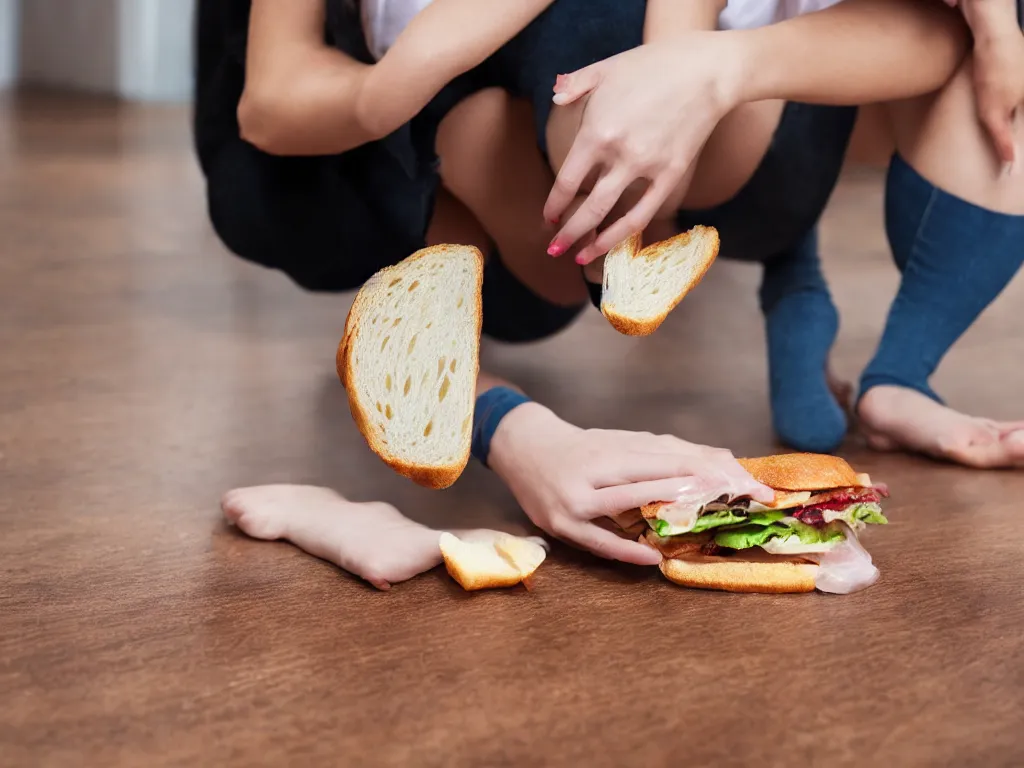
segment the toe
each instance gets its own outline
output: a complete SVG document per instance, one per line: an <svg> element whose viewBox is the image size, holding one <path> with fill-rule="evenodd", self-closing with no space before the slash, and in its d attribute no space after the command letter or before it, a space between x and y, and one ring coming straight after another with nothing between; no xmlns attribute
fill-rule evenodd
<svg viewBox="0 0 1024 768"><path fill-rule="evenodd" d="M865 438L869 447L873 450L880 452L893 452L899 450L899 446L897 442L890 437L884 434L876 432L865 432Z"/></svg>
<svg viewBox="0 0 1024 768"><path fill-rule="evenodd" d="M220 504L222 511L230 523L237 523L243 512L240 503L241 492L237 489L233 489L223 494Z"/></svg>
<svg viewBox="0 0 1024 768"><path fill-rule="evenodd" d="M937 453L942 457L975 468L988 469L1006 466L1009 460L1006 449L997 434L985 428L975 430L972 434L965 433L942 437L937 440Z"/></svg>
<svg viewBox="0 0 1024 768"><path fill-rule="evenodd" d="M1009 456L1011 461L1014 466L1024 466L1024 428L1011 432L1003 436L1002 441L1004 447Z"/></svg>

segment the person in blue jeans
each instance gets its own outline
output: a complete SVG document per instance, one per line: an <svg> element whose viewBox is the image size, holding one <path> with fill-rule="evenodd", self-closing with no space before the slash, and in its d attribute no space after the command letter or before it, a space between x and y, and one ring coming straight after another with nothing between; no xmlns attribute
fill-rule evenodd
<svg viewBox="0 0 1024 768"><path fill-rule="evenodd" d="M652 240L698 223L719 227L723 256L764 262L760 299L766 324L773 422L781 441L794 448L821 452L837 449L848 431L848 418L828 378L828 359L839 319L820 269L815 225L837 176L855 116L855 104L888 102L897 145L886 179L884 225L902 281L876 352L862 376L854 410L870 445L881 450L910 450L981 468L1024 466L1024 422L999 422L968 416L945 406L928 381L946 352L1011 280L1024 260L1024 118L1024 39L1017 0L970 0L910 2L875 0L756 3L699 0L689 6L690 29L670 28L662 37L645 29L645 45L558 78L546 138L558 176L545 208L545 218L561 223L548 252L555 257L574 249L595 294L599 294L600 256L623 237L646 228ZM759 11L765 26L722 23L753 20ZM648 19L664 1L647 2ZM666 15L682 13L664 0Z"/></svg>

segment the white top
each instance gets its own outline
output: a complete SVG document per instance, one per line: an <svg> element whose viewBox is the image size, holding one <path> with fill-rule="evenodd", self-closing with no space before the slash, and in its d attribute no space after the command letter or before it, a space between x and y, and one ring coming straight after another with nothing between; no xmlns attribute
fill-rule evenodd
<svg viewBox="0 0 1024 768"><path fill-rule="evenodd" d="M361 0L361 14L364 33L370 53L379 61L413 17L430 4L431 0ZM841 0L729 0L719 19L719 29L752 29L829 7Z"/></svg>
<svg viewBox="0 0 1024 768"><path fill-rule="evenodd" d="M728 0L727 6L722 12L719 18L719 29L750 29L765 26L812 12L824 9L836 4L841 0Z"/></svg>
<svg viewBox="0 0 1024 768"><path fill-rule="evenodd" d="M361 15L364 34L369 52L377 60L381 59L413 17L430 4L431 0L361 0Z"/></svg>

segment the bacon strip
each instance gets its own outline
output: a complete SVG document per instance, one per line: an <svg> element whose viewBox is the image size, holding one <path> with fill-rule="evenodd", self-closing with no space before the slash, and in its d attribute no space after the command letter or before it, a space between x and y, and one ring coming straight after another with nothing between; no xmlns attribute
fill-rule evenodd
<svg viewBox="0 0 1024 768"><path fill-rule="evenodd" d="M812 525L820 526L825 524L823 512L827 510L839 511L857 503L877 503L888 496L888 489L883 484L874 487L861 489L853 488L836 489L817 494L810 499L808 504L793 513L794 517L802 522Z"/></svg>

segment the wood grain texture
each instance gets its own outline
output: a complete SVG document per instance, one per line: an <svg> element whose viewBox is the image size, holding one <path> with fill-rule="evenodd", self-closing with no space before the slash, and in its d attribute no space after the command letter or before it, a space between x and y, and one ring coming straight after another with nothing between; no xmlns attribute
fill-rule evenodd
<svg viewBox="0 0 1024 768"><path fill-rule="evenodd" d="M852 441L843 455L892 489L889 526L865 537L883 574L878 586L851 597L734 595L681 590L650 570L610 566L558 547L536 574L536 589L466 595L440 568L384 595L285 544L252 542L222 524L217 504L222 490L244 484L290 481L333 485L354 498L387 500L420 520L526 530L520 511L491 475L474 465L450 491L430 492L396 477L367 451L350 418L332 363L351 297L305 295L280 276L228 257L210 232L184 111L26 96L0 108L0 766L311 765L786 765L1024 765L1024 642L1022 473L976 473L911 457L872 455ZM652 338L622 338L594 311L556 340L525 348L488 348L483 360L579 424L670 432L753 456L772 451L755 267L721 261ZM823 243L844 324L835 359L839 373L853 377L871 353L897 278L884 246L878 174L862 172L843 181L823 230ZM999 417L1020 417L1023 282L1017 281L950 356L935 383L954 405Z"/></svg>

